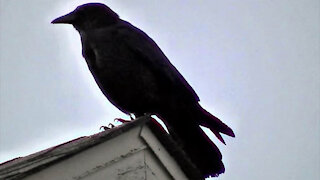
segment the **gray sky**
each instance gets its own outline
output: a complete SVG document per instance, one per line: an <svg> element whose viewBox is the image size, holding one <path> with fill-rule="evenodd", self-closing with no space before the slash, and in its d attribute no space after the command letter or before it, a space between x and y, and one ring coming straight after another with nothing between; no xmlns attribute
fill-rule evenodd
<svg viewBox="0 0 320 180"><path fill-rule="evenodd" d="M194 88L200 97L202 105L233 128L236 134L236 139L225 137L227 146L222 145L210 134L222 152L227 172L216 179L222 180L249 180L254 179L271 180L316 180L320 179L320 51L319 0L280 0L276 1L266 0L224 0L178 1L164 0L160 1L150 0L109 0L104 2L119 14L121 18L129 21L144 31L155 40L172 62ZM99 132L99 126L107 124L117 117L128 118L109 103L102 94L95 83L81 55L81 47L79 35L70 25L50 25L51 20L72 10L78 5L91 1L35 0L22 1L16 0L0 0L0 162L35 152L81 136Z"/></svg>

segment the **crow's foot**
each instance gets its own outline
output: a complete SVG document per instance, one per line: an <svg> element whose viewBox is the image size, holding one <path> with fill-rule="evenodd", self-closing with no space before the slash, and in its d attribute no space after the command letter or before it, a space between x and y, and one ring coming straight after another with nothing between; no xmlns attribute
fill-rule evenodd
<svg viewBox="0 0 320 180"><path fill-rule="evenodd" d="M99 129L101 130L103 127L103 130L107 130L111 129L115 127L115 125L111 123L109 123L108 126L101 126Z"/></svg>
<svg viewBox="0 0 320 180"><path fill-rule="evenodd" d="M117 122L117 121L123 123L125 123L132 122L130 121L134 119L128 120L127 120L120 118L115 118L114 121ZM131 116L130 117L131 119Z"/></svg>

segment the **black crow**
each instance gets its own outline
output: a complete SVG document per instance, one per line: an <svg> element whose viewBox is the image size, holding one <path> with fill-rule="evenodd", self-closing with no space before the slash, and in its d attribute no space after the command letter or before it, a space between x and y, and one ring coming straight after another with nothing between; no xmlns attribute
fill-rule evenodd
<svg viewBox="0 0 320 180"><path fill-rule="evenodd" d="M119 18L117 14L104 4L96 3L90 3L79 6L73 11L52 21L53 24L61 23L72 24L80 34L82 45L82 54L96 82L103 93L109 100L113 104L123 112L127 114L135 114L136 117L148 113L157 115L162 119L168 128L170 134L181 146L188 155L192 161L201 171L204 177L210 176L216 176L225 171L220 151L201 129L199 125L209 128L216 136L220 141L224 143L221 133L234 137L235 136L231 128L226 125L199 105L199 98L193 89L184 78L172 64L153 40L141 30L127 22Z"/></svg>

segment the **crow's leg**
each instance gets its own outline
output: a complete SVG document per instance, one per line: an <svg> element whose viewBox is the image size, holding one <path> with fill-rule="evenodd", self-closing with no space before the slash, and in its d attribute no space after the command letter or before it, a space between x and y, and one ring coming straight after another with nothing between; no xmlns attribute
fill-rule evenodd
<svg viewBox="0 0 320 180"><path fill-rule="evenodd" d="M121 118L115 118L114 121L116 122L117 121L123 123L127 123L133 120L134 120L134 118L132 114L129 114L130 118L130 120L126 120ZM135 115L135 117L136 117L136 116Z"/></svg>
<svg viewBox="0 0 320 180"><path fill-rule="evenodd" d="M131 121L132 120L127 120L120 118L115 118L114 121L116 122L127 123Z"/></svg>

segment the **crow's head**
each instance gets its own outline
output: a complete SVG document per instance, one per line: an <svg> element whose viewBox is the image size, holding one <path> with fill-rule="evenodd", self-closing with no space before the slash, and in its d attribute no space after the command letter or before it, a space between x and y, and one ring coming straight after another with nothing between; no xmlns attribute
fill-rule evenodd
<svg viewBox="0 0 320 180"><path fill-rule="evenodd" d="M77 7L75 10L63 16L57 18L50 23L56 24L58 23L71 24L79 31L93 29L93 28L97 28L109 25L117 22L119 19L118 15L105 5L100 3L88 3Z"/></svg>

